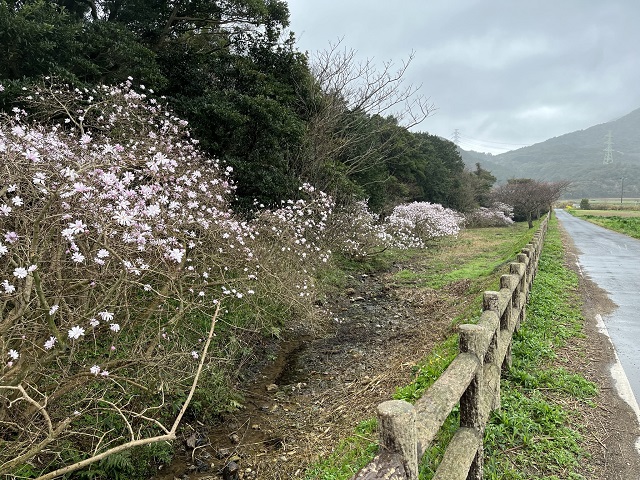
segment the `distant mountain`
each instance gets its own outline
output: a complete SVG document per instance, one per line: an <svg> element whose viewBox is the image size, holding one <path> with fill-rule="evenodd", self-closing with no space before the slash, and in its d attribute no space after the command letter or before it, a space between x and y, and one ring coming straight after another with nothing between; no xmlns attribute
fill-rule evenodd
<svg viewBox="0 0 640 480"><path fill-rule="evenodd" d="M467 166L472 170L478 161L484 169L489 170L501 183L510 178L531 178L544 181L570 180L572 184L564 197L577 199L586 198L620 197L623 188L625 198L640 198L640 109L636 109L627 115L612 121L550 139L543 142L497 155L461 150L461 155ZM612 152L612 163L604 164L606 144L609 132L611 132Z"/></svg>

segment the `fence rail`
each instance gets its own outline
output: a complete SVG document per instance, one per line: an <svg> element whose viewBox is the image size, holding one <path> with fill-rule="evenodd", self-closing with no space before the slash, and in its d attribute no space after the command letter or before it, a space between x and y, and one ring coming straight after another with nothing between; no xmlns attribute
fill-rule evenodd
<svg viewBox="0 0 640 480"><path fill-rule="evenodd" d="M352 480L418 480L418 464L453 408L460 403L460 426L450 442L433 478L437 480L481 480L483 476L483 434L491 412L500 407L500 373L511 366L511 344L513 333L526 318L526 305L535 275L548 223L547 215L531 241L510 265L510 273L501 277L499 291L484 291L482 314L477 324L459 325L459 353L439 378L414 405L402 400L388 401L380 404L377 409L380 438L380 453L365 467L354 476Z"/></svg>

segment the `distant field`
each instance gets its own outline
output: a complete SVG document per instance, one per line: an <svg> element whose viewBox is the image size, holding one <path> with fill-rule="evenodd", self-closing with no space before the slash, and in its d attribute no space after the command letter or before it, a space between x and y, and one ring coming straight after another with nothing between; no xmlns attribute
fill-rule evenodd
<svg viewBox="0 0 640 480"><path fill-rule="evenodd" d="M591 216L604 217L624 217L626 218L633 217L631 218L640 217L640 210L596 210L598 209L590 210L580 210L576 209L571 211L572 214L579 217Z"/></svg>
<svg viewBox="0 0 640 480"><path fill-rule="evenodd" d="M592 223L606 228L635 238L640 239L640 211L634 210L588 210L570 209L569 212L575 216L582 218Z"/></svg>

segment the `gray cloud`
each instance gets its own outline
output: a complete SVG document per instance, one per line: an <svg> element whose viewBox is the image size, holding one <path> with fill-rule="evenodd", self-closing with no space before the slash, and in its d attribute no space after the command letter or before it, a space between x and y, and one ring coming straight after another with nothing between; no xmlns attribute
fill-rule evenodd
<svg viewBox="0 0 640 480"><path fill-rule="evenodd" d="M640 30L637 25L640 14L640 3L636 0L615 0L604 2L585 0L541 0L534 2L515 2L511 0L411 0L392 2L377 0L289 0L291 27L299 40L299 49L311 52L327 49L330 43L342 38L342 45L357 51L360 59L373 59L379 63L390 60L399 64L413 53L414 57L406 80L415 85L422 85L421 93L430 98L439 110L416 129L448 137L457 129L469 140L461 146L496 153L525 144L530 144L617 118L640 106L640 67L635 50L640 43Z"/></svg>

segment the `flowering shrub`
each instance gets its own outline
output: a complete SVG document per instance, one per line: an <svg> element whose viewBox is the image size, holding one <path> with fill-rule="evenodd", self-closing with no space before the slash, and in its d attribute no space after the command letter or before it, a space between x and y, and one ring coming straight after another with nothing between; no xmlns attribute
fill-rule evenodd
<svg viewBox="0 0 640 480"><path fill-rule="evenodd" d="M183 397L198 366L211 316L223 298L252 295L260 267L253 248L257 234L252 226L233 217L227 201L233 193L229 169L201 155L182 121L128 83L117 87L101 87L91 91L41 86L29 99L45 114L56 119L54 124L30 123L25 112L15 108L12 115L0 119L0 349L0 400L11 407L0 413L10 444L0 452L0 472L4 473L38 454L43 468L69 438L84 439L75 445L81 453L86 445L94 455L126 439L135 440L164 429L158 421L171 413L167 400ZM107 425L99 418L108 412L114 413Z"/></svg>
<svg viewBox="0 0 640 480"><path fill-rule="evenodd" d="M507 226L513 224L513 209L511 206L501 203L496 203L489 208L481 207L471 212L465 216L467 227L494 227Z"/></svg>
<svg viewBox="0 0 640 480"><path fill-rule="evenodd" d="M453 210L446 208L439 204L432 204L428 202L412 202L414 203L400 205L394 208L393 212L387 220L388 226L387 230L397 237L401 236L409 238L413 237L419 240L421 246L425 242L436 238L458 234L464 223L464 217Z"/></svg>
<svg viewBox="0 0 640 480"><path fill-rule="evenodd" d="M414 225L406 223L401 229L397 221L384 221L376 214L369 211L366 201L358 201L342 209L333 216L328 234L328 240L336 251L353 258L362 258L388 248L404 249L409 248L423 248L425 243L414 233Z"/></svg>

